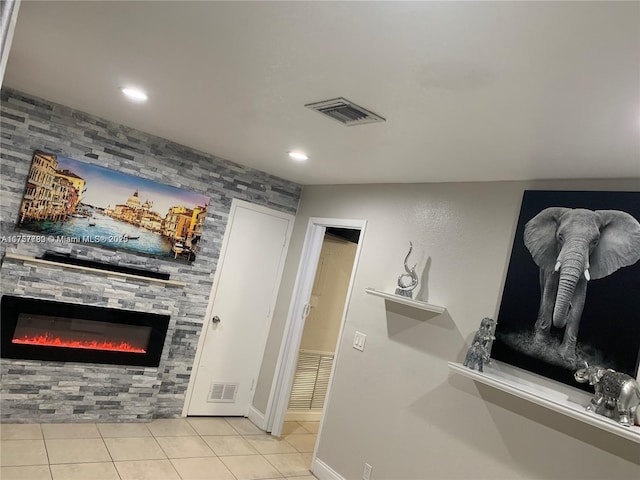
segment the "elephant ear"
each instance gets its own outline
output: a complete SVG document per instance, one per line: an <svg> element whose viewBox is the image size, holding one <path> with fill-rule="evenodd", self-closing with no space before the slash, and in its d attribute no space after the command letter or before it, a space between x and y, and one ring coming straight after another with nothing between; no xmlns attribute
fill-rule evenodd
<svg viewBox="0 0 640 480"><path fill-rule="evenodd" d="M600 239L590 255L590 273L592 279L598 279L611 274L624 266L629 266L637 262L640 258L640 223L632 216L625 212L614 210L600 210L596 211L600 221Z"/></svg>
<svg viewBox="0 0 640 480"><path fill-rule="evenodd" d="M525 225L524 236L524 243L531 254L536 264L543 269L550 269L554 267L559 253L556 237L556 233L557 227L560 217L572 209L560 207L551 207L543 210L533 218Z"/></svg>

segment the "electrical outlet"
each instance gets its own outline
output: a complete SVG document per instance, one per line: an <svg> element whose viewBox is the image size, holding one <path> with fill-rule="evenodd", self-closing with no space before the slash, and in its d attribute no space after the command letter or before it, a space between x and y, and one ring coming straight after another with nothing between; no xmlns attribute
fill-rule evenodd
<svg viewBox="0 0 640 480"><path fill-rule="evenodd" d="M370 464L366 463L365 462L362 478L362 480L370 480L372 471L372 467Z"/></svg>
<svg viewBox="0 0 640 480"><path fill-rule="evenodd" d="M354 348L361 351L365 351L364 350L366 339L366 334L356 331L354 336L353 347Z"/></svg>

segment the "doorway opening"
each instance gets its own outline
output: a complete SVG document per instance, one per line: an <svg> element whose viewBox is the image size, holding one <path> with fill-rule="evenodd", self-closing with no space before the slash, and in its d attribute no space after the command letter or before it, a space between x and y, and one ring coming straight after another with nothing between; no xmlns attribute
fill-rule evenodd
<svg viewBox="0 0 640 480"><path fill-rule="evenodd" d="M306 319L304 325L293 384L284 421L319 422L326 397L348 289L360 234L360 230L330 227L326 229L317 266ZM310 424L312 430L316 430L314 425Z"/></svg>
<svg viewBox="0 0 640 480"><path fill-rule="evenodd" d="M310 433L322 434L322 417L330 402L331 380L335 367L333 360L337 356L362 244L366 221L360 220L310 218L308 226L284 335L271 394L267 405L266 428L273 436L280 436L289 430L282 431L286 421L299 422ZM314 461L316 443L314 438Z"/></svg>

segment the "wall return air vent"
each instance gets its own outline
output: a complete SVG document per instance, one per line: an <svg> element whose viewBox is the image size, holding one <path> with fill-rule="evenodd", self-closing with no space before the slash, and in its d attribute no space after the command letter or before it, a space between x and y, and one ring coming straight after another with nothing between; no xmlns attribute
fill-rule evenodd
<svg viewBox="0 0 640 480"><path fill-rule="evenodd" d="M340 97L339 98L306 104L305 106L329 117L347 126L351 126L386 121L384 118L344 98Z"/></svg>
<svg viewBox="0 0 640 480"><path fill-rule="evenodd" d="M207 401L209 403L235 403L236 395L239 384L237 383L212 383L209 390L209 395Z"/></svg>

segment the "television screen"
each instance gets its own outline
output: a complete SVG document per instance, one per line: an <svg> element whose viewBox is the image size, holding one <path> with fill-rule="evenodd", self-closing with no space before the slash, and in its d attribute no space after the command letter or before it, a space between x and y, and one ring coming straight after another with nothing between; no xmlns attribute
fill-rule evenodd
<svg viewBox="0 0 640 480"><path fill-rule="evenodd" d="M19 212L18 228L39 234L45 243L81 243L113 248L174 260L192 262L196 257L209 201L207 196L162 184L136 176L85 163L51 153L35 151Z"/></svg>

